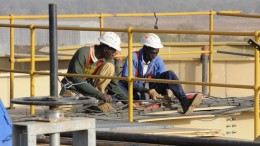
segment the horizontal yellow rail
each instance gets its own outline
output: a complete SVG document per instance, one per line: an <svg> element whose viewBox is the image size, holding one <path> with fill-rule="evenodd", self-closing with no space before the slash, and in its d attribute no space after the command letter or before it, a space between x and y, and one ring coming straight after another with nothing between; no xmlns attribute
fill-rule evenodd
<svg viewBox="0 0 260 146"><path fill-rule="evenodd" d="M239 17L254 18L260 18L260 15L246 14L232 13L221 12L217 12L217 15L228 16Z"/></svg>
<svg viewBox="0 0 260 146"><path fill-rule="evenodd" d="M222 87L238 88L249 89L254 89L254 86L252 85L242 85L230 84L214 83L196 82L192 82L176 80L172 80L156 79L141 78L137 78L133 77L132 80L135 81L155 82L163 83L180 84L197 85L211 86ZM100 78L107 79L124 80L128 80L128 78L126 77L114 77L95 75L76 74L61 73L58 73L59 76L76 77L81 77L88 78L86 77L93 78ZM23 73L28 74L32 74L31 73L30 71L15 70L7 69L0 68L0 71L7 72ZM36 71L32 73L33 74L36 75L36 74L41 75L51 75L49 74L51 73L47 72ZM258 88L260 88L259 86Z"/></svg>
<svg viewBox="0 0 260 146"><path fill-rule="evenodd" d="M15 59L15 62L31 62L31 58L22 58L20 59ZM45 58L35 58L34 61L47 61L51 60L47 57ZM58 58L58 60L69 60L72 58L70 57L62 57Z"/></svg>
<svg viewBox="0 0 260 146"><path fill-rule="evenodd" d="M6 27L10 28L8 27L17 28L28 28L29 30L30 26L30 25L14 24L0 24L0 27Z"/></svg>
<svg viewBox="0 0 260 146"><path fill-rule="evenodd" d="M67 14L57 15L57 18L91 18L108 17L154 17L154 13L137 13L133 14L129 13L121 13L113 14L102 13L98 14L73 14L65 15ZM167 13L156 13L156 16L183 16L200 15L208 15L211 13L207 11L205 12L185 12ZM16 19L46 19L50 17L47 15L22 15L24 16L18 15L13 15L11 16L0 16L0 19L11 19L9 18ZM215 14L218 12L212 12Z"/></svg>
<svg viewBox="0 0 260 146"><path fill-rule="evenodd" d="M212 31L191 30L164 30L146 29L132 29L132 32L145 33L157 33L176 34L187 34L206 35L219 35L236 36L254 36L255 34L255 32L224 32ZM106 28L99 28L81 27L68 27L62 26L64 27L57 27L59 31L60 30L68 30L87 31L106 31L123 32L127 32L127 29ZM30 25L26 25L10 24L0 24L0 27L5 27L24 28L30 28ZM36 25L32 28L39 29L49 29L49 27L47 26L42 26Z"/></svg>
<svg viewBox="0 0 260 146"><path fill-rule="evenodd" d="M206 53L210 53L210 51L191 51L187 52L173 52L161 53L157 54L161 56L166 55L175 55L190 54L197 54ZM31 62L31 58L21 58L19 59L15 59L15 62ZM34 62L35 61L49 61L49 57L45 57L47 58L35 58ZM57 59L59 60L71 60L72 57L61 57L59 58ZM124 57L128 56L126 55L128 54L119 54L121 55L116 55L115 58ZM215 52L217 51L212 51Z"/></svg>
<svg viewBox="0 0 260 146"><path fill-rule="evenodd" d="M15 70L10 69L0 68L0 71L5 72L11 72L18 73L31 74L31 71Z"/></svg>
<svg viewBox="0 0 260 146"><path fill-rule="evenodd" d="M214 83L197 82L179 81L181 80L170 80L156 79L140 78L134 78L131 80L137 81L154 82L163 83L180 84L197 85L211 86L222 87L238 88L249 89L254 89L254 86L252 85L242 85L230 84Z"/></svg>
<svg viewBox="0 0 260 146"><path fill-rule="evenodd" d="M163 46L166 47L178 47L195 46L200 46L200 47L204 45L209 45L209 43L207 42L191 42L193 43L185 42L176 43L163 42ZM248 43L240 42L215 42L214 41L213 46L225 46L229 45L236 46L243 46L241 45L249 46L249 44ZM92 46L90 45L79 45L75 46L62 46L57 49L60 51L69 51L74 50L80 48L84 46ZM139 43L133 43L132 47L142 47L143 45ZM121 48L128 48L128 44L123 44L122 43Z"/></svg>
<svg viewBox="0 0 260 146"><path fill-rule="evenodd" d="M68 15L57 15L57 18L97 18L101 17L101 15L104 17L111 17L115 15L112 14L72 14ZM24 16L18 15L13 15L12 14L12 19L47 19L50 17L47 15L22 15ZM0 16L0 19L10 19L11 17L11 16Z"/></svg>
<svg viewBox="0 0 260 146"><path fill-rule="evenodd" d="M208 15L211 13L209 12L178 12L174 13L156 13L156 16L185 16L200 15ZM145 17L143 16L150 17L154 17L154 13L138 13L132 14L126 13L122 13L120 14L116 14L113 16L122 17ZM214 12L215 14L217 13L215 12Z"/></svg>

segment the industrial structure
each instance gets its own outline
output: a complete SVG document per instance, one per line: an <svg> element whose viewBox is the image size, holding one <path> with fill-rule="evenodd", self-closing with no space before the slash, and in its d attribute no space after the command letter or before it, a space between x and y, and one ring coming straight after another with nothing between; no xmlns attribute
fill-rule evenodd
<svg viewBox="0 0 260 146"><path fill-rule="evenodd" d="M71 144L79 146L84 145L96 145L96 139L101 140L119 141L143 143L173 145L200 145L204 144L219 145L259 145L259 53L259 30L246 32L214 31L214 15L256 18L260 18L259 15L242 14L236 11L220 12L211 11L205 12L157 13L157 17L171 16L204 15L209 15L209 26L208 31L202 30L168 30L124 28L104 28L104 17L154 17L156 13L136 14L93 14L71 15L57 15L55 5L49 4L50 14L45 16L0 16L0 19L10 20L10 24L0 24L0 28L9 29L9 41L10 51L9 55L3 55L0 61L4 63L0 69L2 82L5 90L1 96L5 106L10 108L10 115L13 122L13 144L34 146L37 142L37 135L49 134L51 146L55 146L61 143L60 136L73 137ZM166 67L176 72L180 77L181 81L170 81L166 80L134 78L130 75L126 78L120 77L110 77L119 80L127 80L131 83L138 80L145 80L151 82L182 83L186 91L202 92L207 95L200 107L190 117L177 113L178 103L173 99L170 106L165 106L163 101L151 101L140 109L133 109L133 103L132 86L129 86L129 102L128 107L118 107L116 112L88 112L81 106L67 112L59 112L59 106L68 105L94 104L93 97L76 97L64 98L59 96L58 76L75 76L71 74L66 74L66 65L77 48L82 45L82 39L76 39L78 43L58 43L57 30L62 31L90 32L94 39L101 33L105 31L112 31L120 33L126 33L128 41L123 46L122 55L117 57L125 57L128 53L130 59L133 50L141 46L133 42L133 33L151 32L161 34L205 35L209 37L208 42L192 43L180 43L164 42L165 49L159 53L165 59ZM99 18L100 29L96 27L96 22L93 27L63 26L57 26L57 20L64 18L94 18ZM15 55L15 47L19 46L15 33L15 29L26 29L30 39L30 55ZM41 55L36 54L37 39L37 30L49 30L50 42L46 48L40 50ZM214 35L227 36L244 36L254 38L241 43L214 42ZM16 24L14 20L19 19L45 19L49 17L49 26L34 24ZM21 104L29 105L30 114L15 116L15 108L26 108L22 106L15 106ZM173 59L171 55L186 55L190 60L183 60L177 57ZM35 112L39 109L36 105L45 106L45 114ZM103 76L88 75L77 75L82 77L101 78ZM59 133L74 131L72 135ZM238 78L241 74L248 77L246 79ZM236 70L240 70L244 69L236 74L230 74ZM129 65L130 70L132 65L130 60ZM87 42L91 45L96 42ZM23 90L16 91L17 87ZM60 34L62 39L65 34ZM62 67L58 69L58 63ZM66 46L68 45L79 45L77 46ZM41 45L47 43L44 41Z"/></svg>

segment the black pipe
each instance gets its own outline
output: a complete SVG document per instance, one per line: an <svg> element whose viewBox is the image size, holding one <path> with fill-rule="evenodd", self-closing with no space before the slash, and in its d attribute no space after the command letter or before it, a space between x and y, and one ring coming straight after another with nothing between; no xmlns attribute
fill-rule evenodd
<svg viewBox="0 0 260 146"><path fill-rule="evenodd" d="M58 81L57 83L58 75L58 67L57 50L57 14L56 5L54 4L49 4L49 34L50 56L50 96L53 97L57 98L58 96Z"/></svg>
<svg viewBox="0 0 260 146"><path fill-rule="evenodd" d="M234 52L222 51L217 50L217 53L227 54L234 55L245 56L250 57L254 57L256 56L252 54L238 53Z"/></svg>
<svg viewBox="0 0 260 146"><path fill-rule="evenodd" d="M259 146L260 144L260 143L256 142L247 141L231 140L230 140L208 138L186 137L176 136L153 135L149 134L139 134L129 133L111 132L97 131L96 134L97 139L100 140L118 141L129 142L145 143L154 144L174 145L187 146L200 146L204 145L217 146Z"/></svg>

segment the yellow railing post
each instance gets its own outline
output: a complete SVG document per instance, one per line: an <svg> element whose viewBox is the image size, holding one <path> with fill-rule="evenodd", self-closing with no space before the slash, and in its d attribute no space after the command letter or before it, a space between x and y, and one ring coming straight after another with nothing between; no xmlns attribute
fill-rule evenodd
<svg viewBox="0 0 260 146"><path fill-rule="evenodd" d="M209 51L210 49L209 58L209 83L212 83L213 65L213 36L211 33L209 36ZM214 13L211 9L210 13L209 28L210 33L213 32L214 17ZM212 91L212 86L209 86L209 96L211 95Z"/></svg>
<svg viewBox="0 0 260 146"><path fill-rule="evenodd" d="M132 33L132 29L130 26L128 29L128 79L127 77L128 81L128 93L129 97L128 98L129 102L128 100L129 106L129 122L133 122L133 83L132 76L133 78L132 71L132 64L133 66L132 59L132 40L133 42Z"/></svg>
<svg viewBox="0 0 260 146"><path fill-rule="evenodd" d="M14 28L12 27L10 27L10 69L13 70L14 70L14 52L15 54L14 49ZM12 103L11 102L11 101L14 97L14 72L10 72L10 108L13 109L14 107ZM10 15L10 24L14 24L14 20L13 15Z"/></svg>
<svg viewBox="0 0 260 146"><path fill-rule="evenodd" d="M35 96L35 78L34 74L35 68L35 32L34 25L30 25L31 37L31 64L30 79L30 85L31 83L30 90L30 96L33 97ZM35 110L34 105L31 105L30 108L30 112L33 116L35 114Z"/></svg>
<svg viewBox="0 0 260 146"><path fill-rule="evenodd" d="M256 139L259 135L259 50L257 49L255 49L255 77L254 94L255 101L254 104L254 128L255 126L254 133L254 138ZM258 42L259 42L259 36L258 36L260 32L258 31L256 31L255 34L255 41Z"/></svg>
<svg viewBox="0 0 260 146"><path fill-rule="evenodd" d="M100 20L100 28L103 28L104 26L104 17L102 13L101 13L99 18ZM102 35L103 31L100 30L100 35Z"/></svg>

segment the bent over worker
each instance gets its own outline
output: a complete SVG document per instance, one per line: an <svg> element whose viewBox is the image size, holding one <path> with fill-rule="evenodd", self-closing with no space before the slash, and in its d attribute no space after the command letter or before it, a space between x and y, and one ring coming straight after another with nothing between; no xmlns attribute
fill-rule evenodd
<svg viewBox="0 0 260 146"><path fill-rule="evenodd" d="M164 63L161 57L157 56L159 52L160 48L163 48L163 46L160 39L157 35L152 33L148 33L143 36L140 43L144 46L140 50L132 53L133 63L132 73L134 77L143 78L165 79L170 80L178 80L178 78L174 72L170 70L166 71ZM180 84L160 83L151 83L140 81L135 81L133 86L134 96L134 100L138 100L140 96L145 93L148 93L152 99L156 100L158 98L167 93L166 89L170 89L176 97L180 102L183 110L183 114L191 114L194 108L199 105L202 101L202 95L198 94L193 98L187 98L185 92ZM128 85L127 81L123 80L119 82L119 84L122 90L128 95ZM128 58L126 58L123 68L122 73L123 78L128 76Z"/></svg>
<svg viewBox="0 0 260 146"><path fill-rule="evenodd" d="M100 43L99 45L94 45L93 47L89 47L85 46L77 50L73 56L69 64L67 73L74 74L100 75L103 76L114 76L115 71L115 67L112 61L114 57L116 51L121 51L120 45L121 41L119 36L112 32L106 32L101 35L99 39ZM63 79L62 82L72 82L72 86L66 90L62 89L61 94L62 96L66 92L77 92L85 96L91 96L106 102L112 102L112 95L116 94L120 100L127 100L127 97L122 90L118 87L118 83L114 80L109 79L93 78L71 77L67 77L67 80Z"/></svg>

